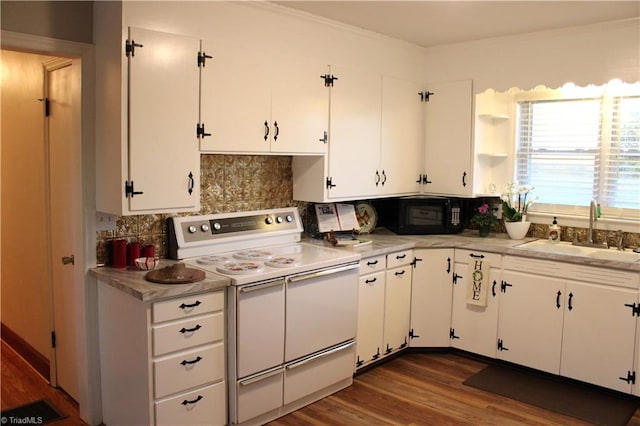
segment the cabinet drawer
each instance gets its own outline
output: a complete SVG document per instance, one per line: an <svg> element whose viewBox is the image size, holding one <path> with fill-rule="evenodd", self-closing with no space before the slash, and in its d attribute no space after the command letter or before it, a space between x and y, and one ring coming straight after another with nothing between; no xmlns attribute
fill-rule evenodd
<svg viewBox="0 0 640 426"><path fill-rule="evenodd" d="M237 422L240 423L260 415L279 408L283 405L283 392L284 370L279 368L242 380L237 383Z"/></svg>
<svg viewBox="0 0 640 426"><path fill-rule="evenodd" d="M197 390L155 402L155 424L159 426L162 425L172 426L179 425L183 426L194 425L226 425L226 389L225 382L221 382Z"/></svg>
<svg viewBox="0 0 640 426"><path fill-rule="evenodd" d="M195 346L222 340L224 335L224 317L222 312L176 322L152 327L153 345L153 352L155 356Z"/></svg>
<svg viewBox="0 0 640 426"><path fill-rule="evenodd" d="M413 261L413 250L409 249L410 250L401 251L393 253L387 255L386 263L387 263L386 267L389 269L399 266L407 265Z"/></svg>
<svg viewBox="0 0 640 426"><path fill-rule="evenodd" d="M154 323L184 318L194 315L198 315L216 311L220 311L224 309L224 291L213 292L200 294L174 299L153 303L152 308L152 317Z"/></svg>
<svg viewBox="0 0 640 426"><path fill-rule="evenodd" d="M155 384L155 397L158 398L202 385L206 383L216 382L224 379L225 354L223 344L219 343L214 345L168 357L154 360L153 365Z"/></svg>
<svg viewBox="0 0 640 426"><path fill-rule="evenodd" d="M500 268L502 261L502 255L497 253L492 253L473 250L455 249L455 263L461 263L468 264L470 261L479 260L485 261L489 263L491 267L496 268Z"/></svg>
<svg viewBox="0 0 640 426"><path fill-rule="evenodd" d="M363 259L360 262L360 276L365 275L371 273L377 272L386 269L386 255L380 255Z"/></svg>

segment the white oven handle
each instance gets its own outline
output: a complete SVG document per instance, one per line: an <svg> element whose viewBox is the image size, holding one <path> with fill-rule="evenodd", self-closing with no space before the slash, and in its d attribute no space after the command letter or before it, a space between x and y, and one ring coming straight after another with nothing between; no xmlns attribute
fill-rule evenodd
<svg viewBox="0 0 640 426"><path fill-rule="evenodd" d="M347 343L309 357L286 365L285 367L288 371L304 365L308 363L331 355L336 353L347 349L355 345L355 341L352 340Z"/></svg>
<svg viewBox="0 0 640 426"><path fill-rule="evenodd" d="M240 293L247 293L261 290L273 287L280 286L284 284L284 280L280 279L264 283L260 283L249 285L244 286L239 288Z"/></svg>
<svg viewBox="0 0 640 426"><path fill-rule="evenodd" d="M333 268L330 268L314 272L309 273L305 273L298 275L294 275L286 278L288 283L295 283L306 280L311 279L318 277L327 275L346 271L359 268L359 262L354 263L345 265Z"/></svg>
<svg viewBox="0 0 640 426"><path fill-rule="evenodd" d="M237 383L241 386L247 386L265 379L282 373L283 370L282 367L276 367L276 368L260 373L242 380Z"/></svg>

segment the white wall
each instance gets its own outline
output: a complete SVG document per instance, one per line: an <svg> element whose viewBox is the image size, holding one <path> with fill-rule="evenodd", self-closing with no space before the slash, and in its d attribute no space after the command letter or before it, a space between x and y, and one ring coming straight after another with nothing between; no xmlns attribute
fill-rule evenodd
<svg viewBox="0 0 640 426"><path fill-rule="evenodd" d="M475 93L480 93L489 88L501 91L514 87L530 89L540 85L556 88L567 82L582 86L592 83L600 85L616 78L629 82L640 80L640 19L514 36L427 49L427 80L431 81L473 79Z"/></svg>
<svg viewBox="0 0 640 426"><path fill-rule="evenodd" d="M1 213L2 233L1 282L2 322L49 360L51 354L50 333L52 329L46 217L43 213L45 209L46 195L45 151L43 103L37 100L43 97L43 62L52 57L1 50L2 81L1 106L2 166L1 193L3 209Z"/></svg>

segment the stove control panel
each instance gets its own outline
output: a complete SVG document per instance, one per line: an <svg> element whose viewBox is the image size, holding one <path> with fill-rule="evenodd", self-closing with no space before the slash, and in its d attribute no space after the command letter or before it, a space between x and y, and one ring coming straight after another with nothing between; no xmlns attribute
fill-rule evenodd
<svg viewBox="0 0 640 426"><path fill-rule="evenodd" d="M239 240L257 240L264 238L281 235L296 235L298 239L303 230L297 207L288 208L221 214L178 217L169 218L168 225L170 256L179 249L192 246L218 245L229 242L235 242Z"/></svg>

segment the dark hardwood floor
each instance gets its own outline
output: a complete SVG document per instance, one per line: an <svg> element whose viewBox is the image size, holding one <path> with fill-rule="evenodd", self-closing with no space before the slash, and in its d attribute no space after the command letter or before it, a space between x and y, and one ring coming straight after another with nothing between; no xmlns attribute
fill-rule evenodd
<svg viewBox="0 0 640 426"><path fill-rule="evenodd" d="M2 339L1 344L1 356L0 360L1 370L0 395L1 410L9 409L42 399L48 399L62 412L69 417L50 424L63 425L86 425L79 417L78 405L72 398L63 391L50 386L47 380L34 369Z"/></svg>
<svg viewBox="0 0 640 426"><path fill-rule="evenodd" d="M589 424L578 420L463 385L463 381L486 366L484 362L454 353L443 352L439 353L407 353L357 376L352 386L300 410L269 423L269 426L378 425L527 425L585 425ZM3 410L44 398L48 398L69 417L54 424L58 425L84 425L79 418L77 404L65 393L52 387L2 340L1 357L1 406ZM627 425L640 426L640 409Z"/></svg>

